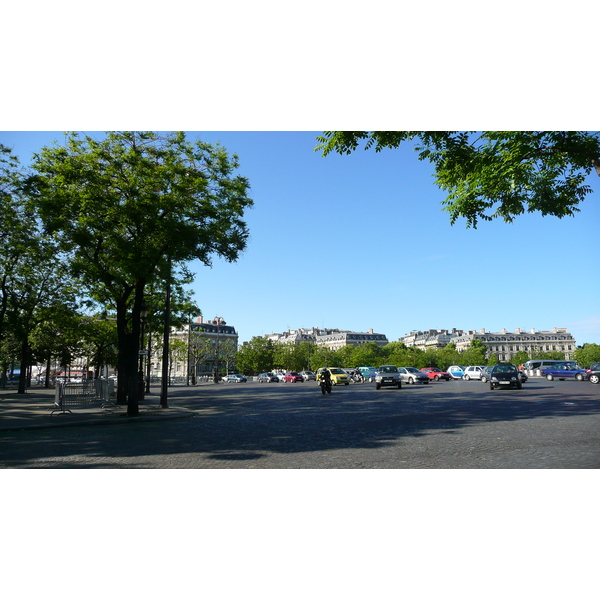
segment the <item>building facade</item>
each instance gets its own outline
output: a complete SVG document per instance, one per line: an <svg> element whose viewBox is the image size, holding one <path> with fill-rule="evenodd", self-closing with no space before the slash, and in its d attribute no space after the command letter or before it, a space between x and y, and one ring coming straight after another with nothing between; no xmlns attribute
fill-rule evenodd
<svg viewBox="0 0 600 600"><path fill-rule="evenodd" d="M375 333L372 328L367 332L335 331L321 335L316 338L315 344L319 346L324 346L334 351L346 346L355 346L366 343L373 342L380 346L384 346L389 343L386 335Z"/></svg>
<svg viewBox="0 0 600 600"><path fill-rule="evenodd" d="M566 328L555 327L551 330L538 330L532 329L528 331L518 328L513 332L509 332L505 329L499 332L486 332L485 329L465 331L455 329L449 330L429 330L425 332L412 332L399 340L407 346L416 346L425 350L430 347L443 347L449 343L454 343L458 351L463 351L470 347L472 341L477 338L487 347L486 358L494 354L502 361L509 362L517 352L526 352L531 356L538 353L555 351L563 353L566 359L572 359L576 348L576 341Z"/></svg>
<svg viewBox="0 0 600 600"><path fill-rule="evenodd" d="M387 336L375 332L371 329L366 332L355 332L343 330L310 328L306 329L289 330L288 332L280 333L276 333L265 335L266 338L278 343L299 344L303 342L309 342L320 346L324 346L332 350L337 350L345 346L354 346L370 342L374 342L379 346L385 346L388 342Z"/></svg>
<svg viewBox="0 0 600 600"><path fill-rule="evenodd" d="M222 375L235 370L235 357L238 347L238 335L234 327L227 324L222 317L217 317L213 320L204 321L203 317L199 317L196 322L189 323L179 330L173 330L170 339L171 346L169 371L171 379L178 382L187 382L188 372L191 381L213 376L215 369ZM158 349L151 355L151 377L161 377L162 371L162 349Z"/></svg>

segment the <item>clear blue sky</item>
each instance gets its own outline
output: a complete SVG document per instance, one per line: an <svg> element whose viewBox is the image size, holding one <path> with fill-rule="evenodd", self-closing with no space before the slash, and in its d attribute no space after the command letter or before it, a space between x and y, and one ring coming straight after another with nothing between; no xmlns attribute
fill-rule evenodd
<svg viewBox="0 0 600 600"><path fill-rule="evenodd" d="M391 342L414 329L444 328L500 330L568 328L579 344L600 341L599 285L594 266L598 248L597 225L600 220L600 178L591 175L588 182L594 190L573 219L522 215L511 226L500 221L480 224L477 230L467 229L463 220L452 226L440 203L445 195L434 185L432 165L418 161L411 147L379 153L360 150L349 156L331 155L324 159L315 149L317 132L188 132L188 138L220 143L240 157L239 173L249 178L254 206L246 216L251 235L247 249L236 264L214 259L213 269L193 263L195 297L207 319L219 315L236 328L242 341L273 332L315 326L384 333ZM56 132L1 132L0 142L12 148L24 164L29 164L33 152L63 136ZM518 283L488 280L489 266L500 263L519 273Z"/></svg>

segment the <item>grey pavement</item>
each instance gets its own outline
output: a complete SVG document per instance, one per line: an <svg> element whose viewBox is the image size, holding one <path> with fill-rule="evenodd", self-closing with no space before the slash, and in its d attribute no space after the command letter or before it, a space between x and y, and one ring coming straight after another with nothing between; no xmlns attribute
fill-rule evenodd
<svg viewBox="0 0 600 600"><path fill-rule="evenodd" d="M377 390L373 384L337 386L331 396L322 396L316 384L206 384L195 387L175 386L169 389L169 409L159 410L158 388L140 405L141 417L125 418L125 407L110 410L94 409L73 409L73 414L50 414L54 403L52 390L31 390L21 398L7 392L0 398L0 468L307 469L600 469L600 386L588 382L531 380L520 390L490 390L488 385L477 382L442 382Z"/></svg>
<svg viewBox="0 0 600 600"><path fill-rule="evenodd" d="M15 388L0 389L0 431L90 425L102 425L123 423L134 420L140 422L189 417L194 416L195 412L177 405L177 394L172 392L178 388L170 388L169 400L167 409L160 408L160 400L157 388L140 403L140 416L128 419L125 406L116 405L105 408L100 406L86 407L69 407L70 412L61 412L55 405L55 388L32 387L27 389L26 394L18 394Z"/></svg>

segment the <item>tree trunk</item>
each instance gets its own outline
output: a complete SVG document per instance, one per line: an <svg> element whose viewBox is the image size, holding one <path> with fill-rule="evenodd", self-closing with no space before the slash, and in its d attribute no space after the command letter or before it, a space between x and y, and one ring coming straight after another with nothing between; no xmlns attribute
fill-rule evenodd
<svg viewBox="0 0 600 600"><path fill-rule="evenodd" d="M22 342L21 350L20 373L19 381L18 394L26 394L26 383L29 352L28 336L26 334Z"/></svg>

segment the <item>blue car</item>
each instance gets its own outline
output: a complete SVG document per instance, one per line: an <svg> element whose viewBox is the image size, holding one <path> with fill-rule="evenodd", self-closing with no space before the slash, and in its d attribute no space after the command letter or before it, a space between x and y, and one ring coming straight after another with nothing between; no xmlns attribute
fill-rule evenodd
<svg viewBox="0 0 600 600"><path fill-rule="evenodd" d="M447 371L453 379L462 379L465 372L465 367L460 365L453 365L449 367L448 367Z"/></svg>
<svg viewBox="0 0 600 600"><path fill-rule="evenodd" d="M542 375L546 377L549 382L556 378L560 380L569 379L575 379L579 381L583 381L586 374L586 370L571 366L567 364L559 364L546 367L541 371Z"/></svg>

